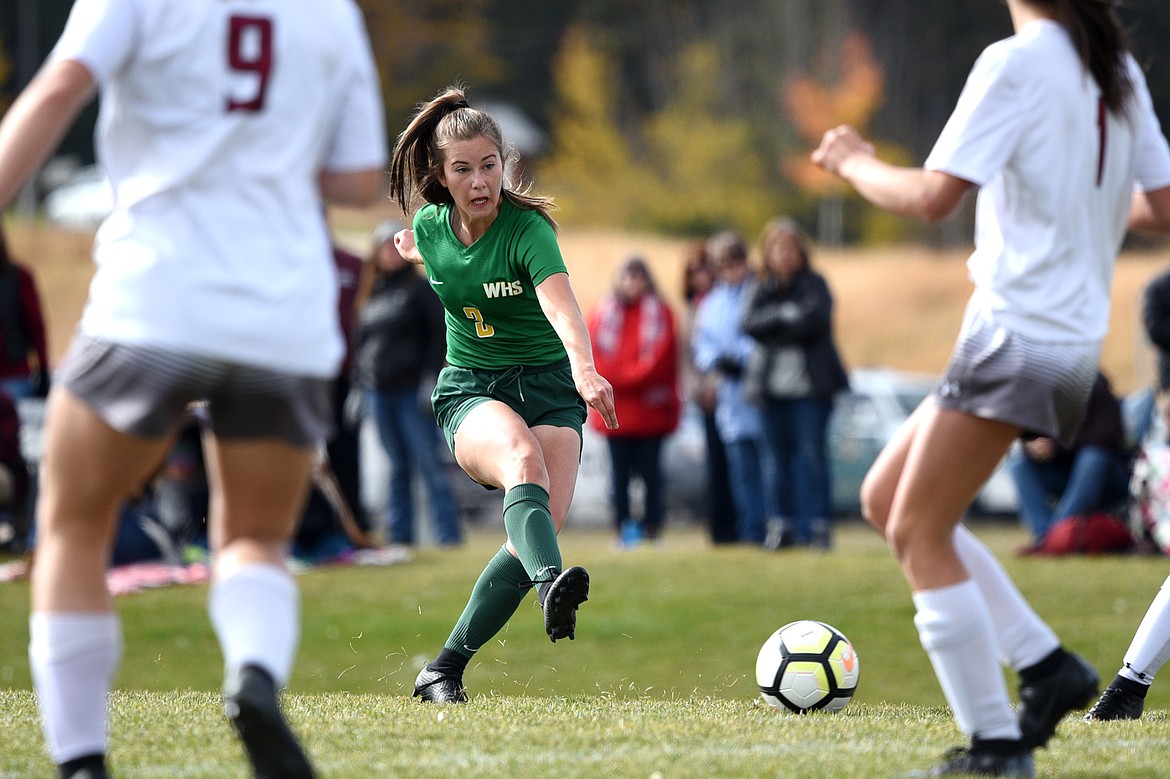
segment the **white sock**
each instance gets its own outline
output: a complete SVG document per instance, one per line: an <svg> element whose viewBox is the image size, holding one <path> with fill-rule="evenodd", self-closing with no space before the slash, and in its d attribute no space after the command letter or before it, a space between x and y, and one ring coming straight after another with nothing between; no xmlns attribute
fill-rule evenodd
<svg viewBox="0 0 1170 779"><path fill-rule="evenodd" d="M1143 684L1152 684L1156 674L1170 657L1170 577L1168 577L1153 600L1137 630L1124 657L1124 666L1119 673L1124 677Z"/></svg>
<svg viewBox="0 0 1170 779"><path fill-rule="evenodd" d="M998 560L988 548L966 528L959 524L954 535L954 546L962 564L978 587L990 613L1000 661L1017 671L1027 668L1044 659L1061 645L1058 636L1037 614L1016 587Z"/></svg>
<svg viewBox="0 0 1170 779"><path fill-rule="evenodd" d="M38 698L46 744L53 760L59 763L88 755L107 752L107 700L121 659L122 643L120 622L114 612L86 612L82 613L34 612L29 619L30 634L29 655L31 671Z"/></svg>
<svg viewBox="0 0 1170 779"><path fill-rule="evenodd" d="M293 578L285 569L265 564L248 564L221 579L217 577L210 586L209 613L224 656L226 676L231 677L242 665L257 664L271 674L279 689L286 685L290 676L299 638L299 593Z"/></svg>
<svg viewBox="0 0 1170 779"><path fill-rule="evenodd" d="M972 579L956 585L913 593L916 610L915 622L922 645L927 652L958 725L964 734L982 739L1020 739L1020 730L1012 709L1001 669L995 658L995 644L991 616L978 587Z"/></svg>

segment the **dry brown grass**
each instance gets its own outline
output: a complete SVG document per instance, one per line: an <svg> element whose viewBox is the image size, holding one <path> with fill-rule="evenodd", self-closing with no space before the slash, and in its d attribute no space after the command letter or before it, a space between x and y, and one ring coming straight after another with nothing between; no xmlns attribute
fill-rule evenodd
<svg viewBox="0 0 1170 779"><path fill-rule="evenodd" d="M851 366L881 365L936 374L943 368L953 342L970 289L966 274L964 250L942 252L909 247L862 251L817 251L813 262L828 278L835 296L837 335L844 357ZM33 267L46 305L51 353L58 360L80 315L92 269L89 251L93 234L60 232L40 223L9 222L8 233L14 255ZM616 267L633 252L642 255L652 267L661 290L680 310L684 240L600 230L563 230L561 244L583 309L587 311L611 285ZM1103 367L1121 393L1129 391L1151 380L1151 357L1140 326L1140 296L1146 282L1168 262L1164 255L1156 253L1126 254L1116 267L1110 332L1103 353ZM396 216L389 206L362 212L337 212L332 218L341 242L362 253L369 230L380 219Z"/></svg>

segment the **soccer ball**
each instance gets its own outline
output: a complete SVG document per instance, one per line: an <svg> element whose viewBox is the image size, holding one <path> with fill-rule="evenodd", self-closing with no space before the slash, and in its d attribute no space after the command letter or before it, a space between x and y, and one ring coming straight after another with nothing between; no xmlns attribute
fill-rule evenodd
<svg viewBox="0 0 1170 779"><path fill-rule="evenodd" d="M859 675L859 659L849 640L839 631L828 624L811 620L800 620L785 625L773 633L762 646L757 657L756 678L763 699L776 709L802 713L813 711L838 711L850 701L857 687Z"/></svg>

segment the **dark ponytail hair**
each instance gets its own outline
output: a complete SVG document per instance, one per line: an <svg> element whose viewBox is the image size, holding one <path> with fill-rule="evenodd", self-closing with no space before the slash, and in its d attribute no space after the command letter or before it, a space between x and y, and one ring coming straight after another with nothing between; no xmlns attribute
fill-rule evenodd
<svg viewBox="0 0 1170 779"><path fill-rule="evenodd" d="M1092 75L1101 90L1104 103L1114 115L1123 114L1134 88L1126 63L1126 53L1130 50L1127 36L1116 14L1116 0L1024 0L1039 7L1048 7L1054 10L1056 19L1067 29L1083 64Z"/></svg>
<svg viewBox="0 0 1170 779"><path fill-rule="evenodd" d="M555 229L557 225L551 214L554 207L552 199L530 194L528 186L513 190L510 178L519 156L515 149L505 142L498 122L489 113L470 107L462 84L455 84L444 89L428 102L420 104L413 118L398 137L391 158L389 177L390 197L397 201L404 215L410 216L420 201L433 204L452 204L452 194L439 180L438 175L442 168L447 150L453 142L484 137L494 144L499 152L505 173L502 196L519 208L538 211Z"/></svg>

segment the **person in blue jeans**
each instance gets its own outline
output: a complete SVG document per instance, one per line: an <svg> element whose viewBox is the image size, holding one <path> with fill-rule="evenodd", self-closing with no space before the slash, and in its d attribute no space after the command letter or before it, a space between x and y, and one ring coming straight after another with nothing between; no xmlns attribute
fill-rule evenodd
<svg viewBox="0 0 1170 779"><path fill-rule="evenodd" d="M1130 473L1130 462L1119 400L1113 393L1106 377L1099 372L1094 383L1083 420L1071 445L1066 448L1050 437L1024 436L1009 455L1008 466L1017 490L1021 519L1031 532L1034 546L1040 544L1054 524L1067 517L1111 509L1127 495Z"/></svg>
<svg viewBox="0 0 1170 779"><path fill-rule="evenodd" d="M746 399L743 388L743 373L756 347L754 341L740 327L740 314L752 283L746 242L735 232L725 231L712 236L708 243L708 250L717 273L717 282L698 307L692 341L693 360L703 391L714 397L715 422L726 453L729 480L736 511L739 542L761 544L765 541L765 520L772 512L770 501L772 489L765 482L767 450L764 442L760 410Z"/></svg>
<svg viewBox="0 0 1170 779"><path fill-rule="evenodd" d="M391 221L375 227L358 301L356 379L364 389L365 408L370 414L390 463L388 542L410 546L416 544L414 477L421 476L426 487L435 540L441 546L458 545L462 540L459 512L442 452L439 428L429 410L429 391L445 358L445 328L441 303L418 270L401 258L393 243L394 234L402 226Z"/></svg>
<svg viewBox="0 0 1170 779"><path fill-rule="evenodd" d="M765 438L774 462L777 514L770 521L765 547L807 546L828 550L831 544L831 478L828 448L828 429L837 392L848 388L848 378L833 338L833 301L826 279L810 267L808 243L796 222L779 216L766 224L761 241L764 268L760 280L748 295L741 322L744 331L760 344L744 377L745 392L763 408Z"/></svg>

